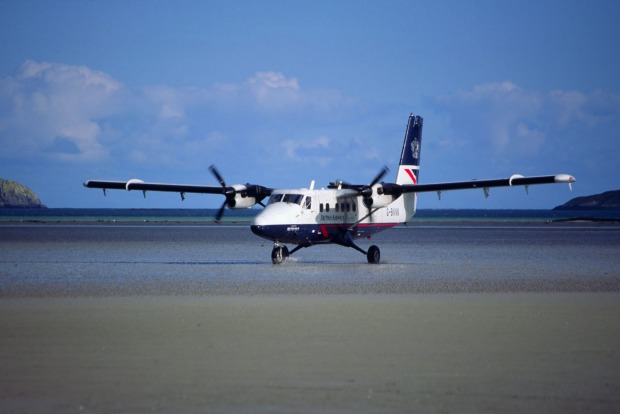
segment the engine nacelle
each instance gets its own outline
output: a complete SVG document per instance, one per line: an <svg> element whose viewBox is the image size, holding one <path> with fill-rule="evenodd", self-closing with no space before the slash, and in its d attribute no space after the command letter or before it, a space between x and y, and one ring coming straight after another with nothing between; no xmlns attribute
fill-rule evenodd
<svg viewBox="0 0 620 414"><path fill-rule="evenodd" d="M381 184L375 184L372 188L372 196L368 197L363 197L363 204L368 208L377 208L386 207L398 198L398 196L383 194L383 188Z"/></svg>
<svg viewBox="0 0 620 414"><path fill-rule="evenodd" d="M245 185L237 184L232 186L235 191L234 198L230 198L227 202L227 206L232 209L244 209L253 207L257 202L256 198L248 196L247 188Z"/></svg>

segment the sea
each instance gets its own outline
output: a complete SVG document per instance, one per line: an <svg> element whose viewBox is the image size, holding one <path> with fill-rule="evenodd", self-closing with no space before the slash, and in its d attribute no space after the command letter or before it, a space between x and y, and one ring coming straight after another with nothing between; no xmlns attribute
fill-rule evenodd
<svg viewBox="0 0 620 414"><path fill-rule="evenodd" d="M46 209L0 209L0 221L19 221L23 222L52 221L68 222L77 221L112 222L119 221L164 222L213 222L218 209L146 209L48 208ZM557 220L576 220L611 221L620 220L620 210L551 210L535 209L531 210L515 209L500 209L496 210L480 209L422 209L417 211L411 223L433 221L536 221L543 222ZM227 210L222 220L225 223L240 223L249 222L261 210L257 209Z"/></svg>

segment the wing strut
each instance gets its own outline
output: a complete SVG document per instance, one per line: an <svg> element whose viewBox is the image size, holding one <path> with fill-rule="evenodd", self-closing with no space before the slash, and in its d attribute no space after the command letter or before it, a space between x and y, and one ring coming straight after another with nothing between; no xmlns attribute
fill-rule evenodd
<svg viewBox="0 0 620 414"><path fill-rule="evenodd" d="M352 224L348 229L347 227L347 232L351 231L354 228L360 223L364 220L369 217L381 208L380 206L380 208L376 208L373 210L371 210L368 214L364 216L356 222Z"/></svg>

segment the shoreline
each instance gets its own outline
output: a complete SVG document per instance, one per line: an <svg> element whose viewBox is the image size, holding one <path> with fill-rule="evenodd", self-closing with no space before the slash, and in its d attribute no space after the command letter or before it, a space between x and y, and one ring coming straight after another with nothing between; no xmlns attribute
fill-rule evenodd
<svg viewBox="0 0 620 414"><path fill-rule="evenodd" d="M620 219L590 218L577 217L562 219L537 219L525 218L521 219L507 218L479 218L459 219L447 218L443 219L415 218L408 222L398 225L392 228L438 227L493 226L520 226L524 227L533 226L548 226L557 228L561 227L590 225L603 227L607 226L613 228L620 224ZM224 220L217 222L210 219L199 220L187 219L144 219L138 220L134 218L106 219L95 218L91 219L76 219L71 217L40 219L5 219L0 216L0 226L39 225L65 225L120 226L124 225L133 226L194 226L217 227L233 226L240 227L250 226L252 220Z"/></svg>

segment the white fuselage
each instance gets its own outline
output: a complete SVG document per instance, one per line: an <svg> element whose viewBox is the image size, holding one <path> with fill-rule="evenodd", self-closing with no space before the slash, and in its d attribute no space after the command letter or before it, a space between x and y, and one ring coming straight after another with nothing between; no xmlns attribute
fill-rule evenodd
<svg viewBox="0 0 620 414"><path fill-rule="evenodd" d="M266 207L254 219L251 228L255 234L275 242L308 245L320 243L339 242L348 233L353 237L368 237L377 232L405 222L411 218L415 212L415 195L404 195L384 207L368 209L357 191L346 189L322 189L318 190L304 189L282 189L273 192Z"/></svg>

